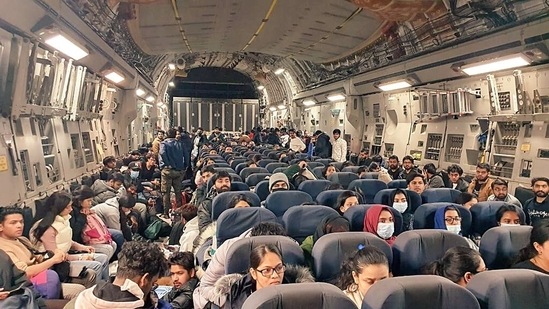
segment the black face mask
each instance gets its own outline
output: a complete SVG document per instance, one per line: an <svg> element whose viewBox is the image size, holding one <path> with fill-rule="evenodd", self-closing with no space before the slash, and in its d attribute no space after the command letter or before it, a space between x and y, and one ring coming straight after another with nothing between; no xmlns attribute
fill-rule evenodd
<svg viewBox="0 0 549 309"><path fill-rule="evenodd" d="M271 192L285 191L289 190L286 188L274 188L276 189L272 189Z"/></svg>

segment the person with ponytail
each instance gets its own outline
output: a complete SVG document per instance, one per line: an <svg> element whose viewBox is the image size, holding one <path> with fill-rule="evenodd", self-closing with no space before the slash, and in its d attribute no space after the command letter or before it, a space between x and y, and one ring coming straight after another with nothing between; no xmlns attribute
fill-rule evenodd
<svg viewBox="0 0 549 309"><path fill-rule="evenodd" d="M519 252L518 263L512 266L512 268L527 269L535 270L549 275L549 219L541 219L536 222L533 227L531 232L529 244Z"/></svg>
<svg viewBox="0 0 549 309"><path fill-rule="evenodd" d="M359 250L354 252L346 258L342 264L340 272L335 284L339 288L360 308L364 297L369 289L377 282L390 277L390 273L388 260L384 253L379 249L373 246L369 246L359 245Z"/></svg>
<svg viewBox="0 0 549 309"><path fill-rule="evenodd" d="M465 287L475 274L486 271L486 266L479 252L468 247L460 246L449 248L441 259L435 261L427 266L425 273L431 275L436 275L444 277L461 286Z"/></svg>

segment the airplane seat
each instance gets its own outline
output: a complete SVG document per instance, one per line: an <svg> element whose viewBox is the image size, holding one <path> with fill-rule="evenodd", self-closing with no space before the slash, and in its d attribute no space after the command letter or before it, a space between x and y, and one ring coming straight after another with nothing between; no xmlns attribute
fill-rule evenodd
<svg viewBox="0 0 549 309"><path fill-rule="evenodd" d="M231 181L231 192L244 191L250 191L250 189L248 185L242 182L233 181L232 183Z"/></svg>
<svg viewBox="0 0 549 309"><path fill-rule="evenodd" d="M229 174L231 177L231 181L233 181L244 182L241 180L243 180L240 176L233 171L231 172L229 172Z"/></svg>
<svg viewBox="0 0 549 309"><path fill-rule="evenodd" d="M466 208L460 205L451 203L439 202L441 203L432 203L424 204L417 208L414 213L413 229L434 229L434 222L435 212L440 208L449 206L453 206L458 209L459 212L462 219L461 222L461 232L463 236L468 236L471 234L472 216L470 211Z"/></svg>
<svg viewBox="0 0 549 309"><path fill-rule="evenodd" d="M327 215L334 214L339 214L335 210L329 207L321 205L308 205L300 207L291 207L283 214L282 220L287 231L288 235L300 243L307 237L314 234L318 225Z"/></svg>
<svg viewBox="0 0 549 309"><path fill-rule="evenodd" d="M426 189L421 195L424 204L427 203L437 203L439 202L454 203L455 199L462 193L458 190L447 188L433 188L429 189Z"/></svg>
<svg viewBox="0 0 549 309"><path fill-rule="evenodd" d="M308 154L306 153L298 153L295 155L297 159L301 160L306 159L308 158Z"/></svg>
<svg viewBox="0 0 549 309"><path fill-rule="evenodd" d="M405 189L407 188L407 184L405 179L396 179L398 180L393 180L386 184L389 189L394 189L398 188Z"/></svg>
<svg viewBox="0 0 549 309"><path fill-rule="evenodd" d="M325 159L319 158L321 159L316 159L315 162L318 162L323 164L324 166L325 167L329 165L329 164L333 162L334 161L330 158L331 159Z"/></svg>
<svg viewBox="0 0 549 309"><path fill-rule="evenodd" d="M234 182L242 182L242 180L240 176L234 173L229 173L229 174L231 177L231 183ZM213 182L212 178L210 178L207 183L206 186L206 192L209 192L212 186L214 185Z"/></svg>
<svg viewBox="0 0 549 309"><path fill-rule="evenodd" d="M377 172L366 172L365 175L362 176L361 179L378 179L379 177L379 173Z"/></svg>
<svg viewBox="0 0 549 309"><path fill-rule="evenodd" d="M304 192L295 190L289 191L283 191L273 192L268 195L266 199L265 208L273 212L278 218L282 217L287 210L291 207L297 206L306 203L312 203L313 201L312 197L308 194Z"/></svg>
<svg viewBox="0 0 549 309"><path fill-rule="evenodd" d="M367 210L373 206L379 206L379 204L361 204L349 208L343 215L343 216L349 220L351 227L351 231L363 231L364 225L364 220ZM393 216L395 224L395 228L394 235L397 236L402 233L403 229L403 219L402 214L395 209L391 207L389 207Z"/></svg>
<svg viewBox="0 0 549 309"><path fill-rule="evenodd" d="M343 167L344 162L331 162L330 164L334 166L338 171L341 171Z"/></svg>
<svg viewBox="0 0 549 309"><path fill-rule="evenodd" d="M387 205L392 205L391 197L395 189L383 189L375 195L373 203ZM412 212L415 212L422 204L422 200L420 195L414 191L404 189L409 199L408 203L411 208Z"/></svg>
<svg viewBox="0 0 549 309"><path fill-rule="evenodd" d="M259 223L264 222L277 222L276 216L270 211L264 208L258 207L251 207L247 208L238 208L228 209L222 213L217 220L216 234L217 246L218 247L222 245L225 240L239 236L247 230L252 228Z"/></svg>
<svg viewBox="0 0 549 309"><path fill-rule="evenodd" d="M380 281L373 285L365 296L362 305L361 309L390 309L395 308L418 309L430 308L445 309L465 308L470 309L481 309L480 305L474 295L466 289L441 276L427 275L418 275L414 276L389 278Z"/></svg>
<svg viewBox="0 0 549 309"><path fill-rule="evenodd" d="M214 169L216 173L224 171L224 172L231 173L235 173L235 171L231 168L229 167L214 167ZM228 166L228 164L226 165Z"/></svg>
<svg viewBox="0 0 549 309"><path fill-rule="evenodd" d="M324 191L319 193L316 198L316 202L320 205L328 206L329 207L335 209L335 205L337 201L337 199L339 195L348 190L327 190L329 191Z"/></svg>
<svg viewBox="0 0 549 309"><path fill-rule="evenodd" d="M239 174L241 178L245 180L249 175L257 173L266 173L270 174L267 169L260 167L245 167L245 168L241 170Z"/></svg>
<svg viewBox="0 0 549 309"><path fill-rule="evenodd" d="M356 306L351 299L335 286L327 283L294 283L290 284L283 284L270 287L265 289L261 289L251 294L243 304L242 309L271 309L288 308L317 309L356 309Z"/></svg>
<svg viewBox="0 0 549 309"><path fill-rule="evenodd" d="M236 165L235 169L234 169L236 173L240 175L241 171L245 168L247 168L247 161L240 163Z"/></svg>
<svg viewBox="0 0 549 309"><path fill-rule="evenodd" d="M492 270L479 273L473 276L466 288L476 297L480 304L481 308L492 309L512 309L517 308L540 309L545 309L549 307L549 276L533 270L523 269L510 269L508 270Z"/></svg>
<svg viewBox="0 0 549 309"><path fill-rule="evenodd" d="M317 166L319 167L314 167L312 170L313 174L318 178L316 179L325 179L324 175L323 174L323 170L326 168L323 166Z"/></svg>
<svg viewBox="0 0 549 309"><path fill-rule="evenodd" d="M278 161L273 159L263 159L259 161L258 160L258 165L263 168L266 168L267 165L271 163L278 163Z"/></svg>
<svg viewBox="0 0 549 309"><path fill-rule="evenodd" d="M324 167L324 165L320 162L310 161L312 162L307 162L308 167L312 170L313 169L317 167Z"/></svg>
<svg viewBox="0 0 549 309"><path fill-rule="evenodd" d="M237 168L238 165L242 163L246 163L248 161L244 158L235 158L231 164L230 167L238 173Z"/></svg>
<svg viewBox="0 0 549 309"><path fill-rule="evenodd" d="M363 196L364 201L362 202L367 204L369 203L373 203L375 195L380 191L384 189L387 189L387 185L383 181L374 179L356 179L349 184L348 189L360 192Z"/></svg>
<svg viewBox="0 0 549 309"><path fill-rule="evenodd" d="M320 179L316 180L306 180L300 183L298 189L299 190L307 193L314 199L316 199L318 195L322 192L326 190L326 188L332 183L328 180Z"/></svg>
<svg viewBox="0 0 549 309"><path fill-rule="evenodd" d="M521 249L527 246L530 241L530 236L532 228L533 227L524 225L525 226L503 226L491 228L484 233L481 238L479 251L488 269L503 269L511 267L514 263Z"/></svg>
<svg viewBox="0 0 549 309"><path fill-rule="evenodd" d="M226 163L226 160L224 158L220 157L215 157L217 158L210 158L214 161L214 165L215 163L219 164Z"/></svg>
<svg viewBox="0 0 549 309"><path fill-rule="evenodd" d="M265 168L271 173L274 173L274 170L281 167L286 168L288 167L288 164L286 163L278 162L275 162L267 164Z"/></svg>
<svg viewBox="0 0 549 309"><path fill-rule="evenodd" d="M347 166L342 169L342 172L350 172L356 174L358 170L361 167L359 166Z"/></svg>
<svg viewBox="0 0 549 309"><path fill-rule="evenodd" d="M284 171L288 168L286 167L277 167L279 168L275 168L272 173L273 174L281 172L281 173L286 172Z"/></svg>
<svg viewBox="0 0 549 309"><path fill-rule="evenodd" d="M261 201L265 201L269 194L270 194L269 185L269 180L263 180L256 184L256 185L254 188L254 192L257 194Z"/></svg>
<svg viewBox="0 0 549 309"><path fill-rule="evenodd" d="M497 227L496 216L497 211L504 205L509 203L498 201L486 201L484 202L480 202L471 207L470 211L472 215L472 232L476 235L482 235L489 229L493 227ZM526 222L526 217L523 210L520 208L516 207L520 219L523 224L527 223Z"/></svg>
<svg viewBox="0 0 549 309"><path fill-rule="evenodd" d="M227 210L230 202L235 196L241 195L245 195L251 202L253 207L260 207L260 200L258 196L254 192L248 191L240 191L234 192L230 191L228 192L224 192L219 194L213 198L212 203L212 220L216 221L223 212Z"/></svg>
<svg viewBox="0 0 549 309"><path fill-rule="evenodd" d="M338 275L341 269L341 266L347 256L357 251L360 245L370 245L378 248L386 255L389 263L389 267L391 267L393 255L391 247L386 242L375 235L367 232L345 232L341 233L335 233L327 234L319 238L313 247L312 254L314 265L314 271L316 280L322 282L332 282Z"/></svg>
<svg viewBox="0 0 549 309"><path fill-rule="evenodd" d="M535 193L533 192L531 188L519 187L521 186L517 187L516 188L514 194L515 197L520 201L522 205L525 205L526 201L530 199L535 197Z"/></svg>
<svg viewBox="0 0 549 309"><path fill-rule="evenodd" d="M359 178L357 174L349 172L336 172L329 176L327 179L333 183L337 183L342 185L344 188L348 188L351 183Z"/></svg>
<svg viewBox="0 0 549 309"><path fill-rule="evenodd" d="M271 176L271 173L265 173L257 172L259 173L255 173L251 174L245 178L245 181L248 186L253 187L259 183L260 182L267 179Z"/></svg>
<svg viewBox="0 0 549 309"><path fill-rule="evenodd" d="M425 267L429 264L442 257L448 249L458 246L469 247L467 240L460 236L444 230L413 230L404 232L398 236L393 244L393 273L397 276L417 275L423 273Z"/></svg>
<svg viewBox="0 0 549 309"><path fill-rule="evenodd" d="M214 163L213 165L216 170L218 169L216 168L230 168L230 165L227 163ZM234 173L234 170L233 171Z"/></svg>
<svg viewBox="0 0 549 309"><path fill-rule="evenodd" d="M225 266L225 274L244 273L248 272L250 260L249 259L251 251L257 246L267 244L274 244L279 248L282 254L283 260L286 265L306 265L302 249L294 240L285 236L272 235L268 236L260 236L248 237L238 240L231 245L228 251Z"/></svg>

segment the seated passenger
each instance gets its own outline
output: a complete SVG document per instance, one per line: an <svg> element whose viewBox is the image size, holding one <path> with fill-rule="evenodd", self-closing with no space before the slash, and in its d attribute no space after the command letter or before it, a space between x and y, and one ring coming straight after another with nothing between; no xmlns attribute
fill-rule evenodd
<svg viewBox="0 0 549 309"><path fill-rule="evenodd" d="M521 249L518 259L518 263L512 266L512 268L529 269L541 272L549 275L549 219L539 219L533 226L530 236L530 242L525 248Z"/></svg>
<svg viewBox="0 0 549 309"><path fill-rule="evenodd" d="M106 181L99 179L94 182L91 188L93 190L95 197L94 195L93 203L94 205L106 202L107 200L115 197L119 195L119 190L123 187L124 181L124 176L119 173L114 173L109 175L108 179Z"/></svg>
<svg viewBox="0 0 549 309"><path fill-rule="evenodd" d="M116 158L113 156L108 156L103 159L103 167L99 173L100 177L99 179L102 180L107 181L110 175L116 171Z"/></svg>
<svg viewBox="0 0 549 309"><path fill-rule="evenodd" d="M303 249L305 259L308 263L308 264L312 269L313 263L312 254L312 250L315 243L323 236L330 233L349 232L350 230L350 224L347 218L340 216L342 215L331 214L322 219L318 225L313 235L311 235L304 239L301 245L302 251Z"/></svg>
<svg viewBox="0 0 549 309"><path fill-rule="evenodd" d="M462 219L460 215L459 211L456 207L452 206L448 206L439 208L435 213L435 217L434 228L437 229L448 230L448 231L457 235L462 235L461 222ZM468 241L469 247L478 251L478 245L474 241L467 237L463 237Z"/></svg>
<svg viewBox="0 0 549 309"><path fill-rule="evenodd" d="M518 210L517 206L510 204L505 204L500 207L496 213L495 218L498 226L515 226L524 225L525 223L521 221Z"/></svg>
<svg viewBox="0 0 549 309"><path fill-rule="evenodd" d="M463 173L463 169L458 165L457 164L453 164L449 166L447 170L448 176L450 180L450 184L449 188L455 189L460 191L461 192L467 192L468 187L469 183L462 178Z"/></svg>
<svg viewBox="0 0 549 309"><path fill-rule="evenodd" d="M457 196L454 202L455 204L459 204L463 206L468 209L469 209L474 205L478 203L478 201L476 197L472 194L468 192L462 192L461 194Z"/></svg>
<svg viewBox="0 0 549 309"><path fill-rule="evenodd" d="M238 194L233 197L229 203L227 208L229 209L234 208L247 208L252 206L252 202L246 195L242 194Z"/></svg>
<svg viewBox="0 0 549 309"><path fill-rule="evenodd" d="M159 277L166 273L168 265L163 253L157 245L152 243L138 242L133 241L125 243L119 255L118 269L116 277L112 283L108 282L102 282L84 291L74 300L65 306L65 309L79 309L84 308L88 309L119 308L166 308L167 304L162 300L158 300L152 289L153 284L157 281Z"/></svg>
<svg viewBox="0 0 549 309"><path fill-rule="evenodd" d="M467 247L458 246L448 249L442 258L432 263L426 267L426 274L442 276L461 286L465 287L474 275L487 270L484 262L478 251Z"/></svg>
<svg viewBox="0 0 549 309"><path fill-rule="evenodd" d="M425 174L427 179L427 183L426 187L429 188L443 188L445 187L443 179L437 172L435 165L433 163L429 163L424 166L423 172L424 170L424 176Z"/></svg>
<svg viewBox="0 0 549 309"><path fill-rule="evenodd" d="M248 274L244 276L237 274L231 274L219 279L216 285L222 287L221 289L228 292L226 296L226 300L222 302L222 308L241 308L248 297L254 292L260 289L271 286L286 283L291 283L314 282L314 278L307 268L299 266L284 265L281 252L276 245L268 244L270 245L260 245L254 248L250 255L250 268Z"/></svg>
<svg viewBox="0 0 549 309"><path fill-rule="evenodd" d="M409 190L413 191L421 195L425 189L425 177L422 175L418 173L413 172L408 175L406 179L408 191Z"/></svg>
<svg viewBox="0 0 549 309"><path fill-rule="evenodd" d="M0 308L14 308L14 304L18 308L38 308L43 309L47 308L45 303L40 294L33 288L32 284L28 279L24 272L17 268L9 257L4 251L0 249ZM11 293L11 291L15 290L20 288L22 293Z"/></svg>
<svg viewBox="0 0 549 309"><path fill-rule="evenodd" d="M398 188L393 191L389 200L390 206L392 207L402 214L403 220L403 231L413 230L413 222L414 216L412 208L409 204L409 198L407 192L404 190Z"/></svg>
<svg viewBox="0 0 549 309"><path fill-rule="evenodd" d="M337 172L337 170L335 166L331 164L328 165L328 166L323 169L322 174L326 180L329 176Z"/></svg>
<svg viewBox="0 0 549 309"><path fill-rule="evenodd" d="M154 173L155 175L157 165L156 164L156 158L153 153L148 153L150 154L147 154L145 158L146 158L145 164L142 164L141 168L139 172L138 178L143 181L152 181L154 178Z"/></svg>
<svg viewBox="0 0 549 309"><path fill-rule="evenodd" d="M359 194L357 192L349 190L347 190L343 192L338 196L335 206L334 204L334 208L342 215L350 208L356 205L360 204L360 200L361 198Z"/></svg>
<svg viewBox="0 0 549 309"><path fill-rule="evenodd" d="M364 219L364 226L363 231L371 233L376 235L387 242L390 246L393 244L396 238L394 235L395 229L394 223L394 219L389 207L381 205L376 205L369 208L366 213Z"/></svg>
<svg viewBox="0 0 549 309"><path fill-rule="evenodd" d="M373 162L369 165L368 170L370 172L374 172L378 173L378 179L386 183L388 183L393 180L392 179L391 177L387 172L387 171L380 166L379 163L375 162Z"/></svg>
<svg viewBox="0 0 549 309"><path fill-rule="evenodd" d="M199 283L195 272L194 255L190 252L176 252L169 258L168 262L170 269L170 274L173 284L173 289L162 298L165 301L169 303L175 309L193 309L193 293Z"/></svg>
<svg viewBox="0 0 549 309"><path fill-rule="evenodd" d="M192 204L188 203L179 208L176 213L181 216L181 220L183 225L183 232L179 240L180 250L182 252L188 251L193 252L193 244L196 238L199 234L198 225L197 208Z"/></svg>
<svg viewBox="0 0 549 309"><path fill-rule="evenodd" d="M361 177L361 179L366 176L367 171L368 173L368 168L365 166L360 166L357 170L357 174L360 179Z"/></svg>
<svg viewBox="0 0 549 309"><path fill-rule="evenodd" d="M280 172L281 173L276 173L271 175L269 178L269 189L270 193L280 191L285 191L289 190L289 182L288 178L284 173Z"/></svg>
<svg viewBox="0 0 549 309"><path fill-rule="evenodd" d="M135 198L131 195L124 194L124 195L110 199L103 203L94 206L91 210L97 214L109 229L114 229L123 233L125 240L130 241L132 240L132 233L128 225L127 217L136 204Z"/></svg>
<svg viewBox="0 0 549 309"><path fill-rule="evenodd" d="M364 296L370 288L377 282L390 277L389 266L388 260L384 253L379 249L373 246L368 246L360 245L358 250L349 255L343 263L337 280L335 285L339 288L356 304L358 308L361 308Z"/></svg>
<svg viewBox="0 0 549 309"><path fill-rule="evenodd" d="M508 182L502 179L498 178L492 182L491 186L492 190L492 194L487 198L487 201L501 201L512 204L522 209L522 204L517 198L512 195L508 193Z"/></svg>
<svg viewBox="0 0 549 309"><path fill-rule="evenodd" d="M196 183L197 187L193 194L191 201L194 205L199 205L204 199L206 194L207 186L209 179L215 174L215 170L213 166L204 166L197 174L197 179Z"/></svg>
<svg viewBox="0 0 549 309"><path fill-rule="evenodd" d="M214 197L221 193L230 191L231 185L231 178L228 172L224 171L220 171L212 176L213 185L203 201L198 207L198 221L200 232L203 232L206 228L212 221L211 217L212 215L212 201Z"/></svg>

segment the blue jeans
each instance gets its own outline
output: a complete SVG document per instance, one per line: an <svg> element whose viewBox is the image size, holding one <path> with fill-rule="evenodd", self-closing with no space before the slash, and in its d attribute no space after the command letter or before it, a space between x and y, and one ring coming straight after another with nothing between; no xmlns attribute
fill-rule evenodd
<svg viewBox="0 0 549 309"><path fill-rule="evenodd" d="M81 271L84 266L90 269L94 270L97 275L97 279L98 283L100 280L109 281L109 263L107 255L99 253L94 253L94 260L71 260L70 263L71 270L71 274L77 275ZM82 254L77 254L78 257L82 256Z"/></svg>
<svg viewBox="0 0 549 309"><path fill-rule="evenodd" d="M111 257L111 261L117 260L118 258L118 254L120 251L125 241L125 239L122 232L118 230L108 228L110 229L108 229L112 236L113 241L116 243L117 247L112 258Z"/></svg>

